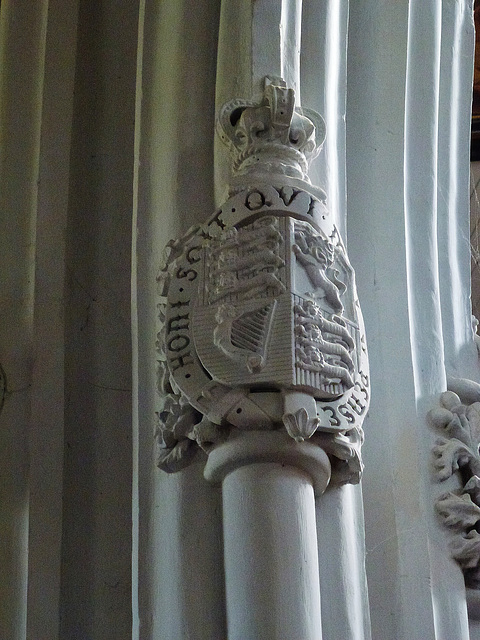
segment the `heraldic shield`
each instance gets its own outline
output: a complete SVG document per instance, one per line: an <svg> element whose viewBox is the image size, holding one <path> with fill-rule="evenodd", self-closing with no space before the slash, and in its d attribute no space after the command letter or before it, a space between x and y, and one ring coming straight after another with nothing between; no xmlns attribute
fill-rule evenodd
<svg viewBox="0 0 480 640"><path fill-rule="evenodd" d="M309 417L318 419L314 430L343 431L350 429L368 405L368 377L363 326L355 289L354 274L335 226L324 223L326 210L322 202L302 190L268 186L236 194L205 225L194 230L177 249L174 261L170 262L166 312L166 358L171 378L193 406L218 425L226 420L237 426L257 424L257 428L267 428L290 412L292 408L305 406ZM277 412L270 407L280 404Z"/></svg>

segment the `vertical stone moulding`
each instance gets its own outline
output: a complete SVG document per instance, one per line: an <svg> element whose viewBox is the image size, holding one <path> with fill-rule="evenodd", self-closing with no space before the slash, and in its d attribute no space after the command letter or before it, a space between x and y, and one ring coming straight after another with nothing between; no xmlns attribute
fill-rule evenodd
<svg viewBox="0 0 480 640"><path fill-rule="evenodd" d="M7 392L7 382L5 373L0 363L0 413L1 413L5 401L5 397Z"/></svg>
<svg viewBox="0 0 480 640"><path fill-rule="evenodd" d="M321 495L329 483L359 483L362 470L360 450L363 438L362 423L369 403L369 375L363 323L356 293L354 274L341 239L328 210L324 192L310 183L307 174L309 161L321 150L325 129L323 119L315 112L295 106L295 92L279 77L265 77L263 96L254 100L238 98L225 103L217 117L217 133L233 155L229 199L204 223L191 228L183 238L169 242L160 275L162 332L159 336L159 390L164 402L157 419L158 467L169 472L179 471L203 450L208 455L204 477L223 486L227 605L230 638L268 637L274 628L282 628L283 637L321 638L320 600L315 539L314 495ZM266 547L261 558L264 584L257 578L253 552L273 543L275 557L287 558L280 568L267 566L275 561ZM302 517L285 519L281 538L270 523L290 510L300 510ZM301 578L301 556L307 557L308 579ZM243 567L231 560L242 549ZM296 621L290 631L283 612ZM258 538L258 518L262 519L263 540ZM264 589L267 583L272 585L267 603ZM292 606L292 593L300 604Z"/></svg>

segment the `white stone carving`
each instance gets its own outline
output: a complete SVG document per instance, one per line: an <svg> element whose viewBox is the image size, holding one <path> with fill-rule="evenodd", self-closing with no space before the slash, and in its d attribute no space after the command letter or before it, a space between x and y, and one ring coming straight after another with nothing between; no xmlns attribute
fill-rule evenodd
<svg viewBox="0 0 480 640"><path fill-rule="evenodd" d="M478 335L478 328L479 322L477 318L473 315L472 316L472 329L474 341L476 346L478 355L480 356L480 335Z"/></svg>
<svg viewBox="0 0 480 640"><path fill-rule="evenodd" d="M460 395L449 390L441 395L439 407L432 410L429 415L430 424L443 435L433 448L435 473L439 481L444 481L457 474L463 487L457 490L447 492L438 498L435 506L443 522L452 532L450 543L452 555L463 568L467 587L480 588L480 452L480 385L468 380L454 379L453 386ZM472 395L476 395L478 399L472 402Z"/></svg>
<svg viewBox="0 0 480 640"><path fill-rule="evenodd" d="M288 433L296 442L302 442L312 436L319 427L319 420L317 417L313 418L309 418L306 408L302 407L294 413L285 413L283 416L283 422Z"/></svg>
<svg viewBox="0 0 480 640"><path fill-rule="evenodd" d="M295 357L298 378L303 382L314 376L317 380L315 387L320 386L327 393L334 398L355 385L352 376L354 372L354 364L351 356L354 350L354 342L346 327L345 321L334 315L332 321L326 320L320 307L310 300L300 300L294 307Z"/></svg>
<svg viewBox="0 0 480 640"><path fill-rule="evenodd" d="M319 114L310 109L296 108L294 90L286 87L285 82L279 77L266 77L263 97L259 100L234 99L226 103L220 110L217 120L217 130L220 137L229 149L233 157L231 187L235 187L258 182L271 183L279 179L284 183L286 177L290 178L289 184L302 187L310 183L307 173L309 162L319 153L325 138L325 123ZM317 188L315 193L320 199L324 199L325 193Z"/></svg>
<svg viewBox="0 0 480 640"><path fill-rule="evenodd" d="M306 162L323 138L322 120L310 112L309 119L295 110L292 90L267 83L263 102L232 101L220 111L219 126L235 154L234 171L246 181L205 224L191 229L183 238L169 243L159 280L163 301L161 309L163 328L159 338L159 387L164 407L159 413L159 466L170 471L180 469L200 447L207 452L233 430L285 430L297 443L310 438L331 455L333 475L340 482L358 482L361 471L360 447L363 437L361 426L369 401L368 369L363 326L355 288L354 275L342 243L325 206L305 181ZM290 182L291 177L301 182L305 189ZM270 180L258 183L259 176Z"/></svg>

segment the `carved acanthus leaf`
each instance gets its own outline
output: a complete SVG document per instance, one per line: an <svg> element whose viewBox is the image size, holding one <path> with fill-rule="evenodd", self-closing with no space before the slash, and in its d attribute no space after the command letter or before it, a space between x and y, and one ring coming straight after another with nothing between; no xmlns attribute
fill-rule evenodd
<svg viewBox="0 0 480 640"><path fill-rule="evenodd" d="M330 438L326 438L325 434L317 432L314 436L315 441L329 454L332 464L332 482L337 485L349 484L357 484L360 482L364 467L361 455L361 447L363 443L364 437L363 429L358 426L345 433L339 433Z"/></svg>
<svg viewBox="0 0 480 640"><path fill-rule="evenodd" d="M479 397L476 391L477 385L471 381L454 379L453 387L459 391L465 390L469 400L463 403L458 394L450 390L440 396L440 405L429 413L430 424L444 436L437 441L433 448L433 467L439 481L446 481L456 473L463 486L459 491L450 492L438 498L435 505L437 511L443 522L452 532L450 544L452 555L463 569L467 586L478 588L480 569L480 535L477 530L480 522L480 406Z"/></svg>
<svg viewBox="0 0 480 640"><path fill-rule="evenodd" d="M460 536L454 536L450 544L452 555L459 563L463 569L473 569L478 567L480 560L480 534L475 530L473 529L464 535Z"/></svg>
<svg viewBox="0 0 480 640"><path fill-rule="evenodd" d="M192 441L188 440L182 440L170 447L157 447L156 454L156 464L159 468L168 473L174 473L179 471L188 466L193 459L197 451Z"/></svg>
<svg viewBox="0 0 480 640"><path fill-rule="evenodd" d="M449 492L437 500L436 505L436 509L441 516L445 525L456 528L467 529L473 527L480 519L480 507L476 505L468 494L464 493L459 495L453 492Z"/></svg>
<svg viewBox="0 0 480 640"><path fill-rule="evenodd" d="M433 409L429 414L430 423L438 430L442 431L447 437L438 440L433 450L435 458L434 465L437 470L437 476L439 480L445 480L460 468L466 468L470 475L480 475L480 458L479 454L480 436L480 401L467 405L463 404L457 394L448 391L441 395L440 402L441 406Z"/></svg>
<svg viewBox="0 0 480 640"><path fill-rule="evenodd" d="M473 475L464 486L464 491L468 493L475 504L480 504L480 479L477 475Z"/></svg>
<svg viewBox="0 0 480 640"><path fill-rule="evenodd" d="M478 462L473 451L456 437L449 440L443 439L439 439L433 449L434 458L434 465L437 471L437 476L439 480L445 480L452 476L452 474L462 467L469 466L477 466Z"/></svg>
<svg viewBox="0 0 480 640"><path fill-rule="evenodd" d="M311 437L319 426L319 422L318 418L309 418L306 410L302 407L297 412L283 415L283 422L289 435L297 442L301 442Z"/></svg>

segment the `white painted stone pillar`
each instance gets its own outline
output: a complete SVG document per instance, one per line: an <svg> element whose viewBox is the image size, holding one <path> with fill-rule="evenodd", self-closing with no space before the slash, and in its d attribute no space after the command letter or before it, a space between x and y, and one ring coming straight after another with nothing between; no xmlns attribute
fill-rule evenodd
<svg viewBox="0 0 480 640"><path fill-rule="evenodd" d="M206 478L216 483L222 482L226 598L228 634L229 640L242 640L273 637L283 640L298 637L307 640L321 640L321 610L315 510L315 494L321 495L330 481L330 461L322 449L307 442L300 444L294 442L286 434L252 431L238 436L217 447L210 453L205 472Z"/></svg>
<svg viewBox="0 0 480 640"><path fill-rule="evenodd" d="M225 570L228 633L229 640L242 640L273 637L279 640L287 640L298 637L307 640L318 640L322 638L317 546L316 541L314 495L311 479L295 467L279 463L257 463L239 467L227 475L222 485L223 501Z"/></svg>

